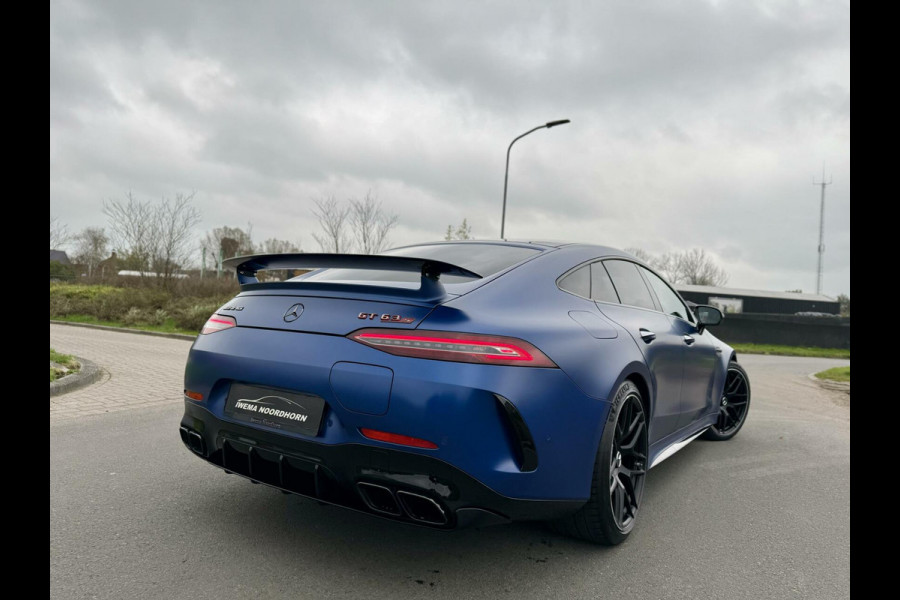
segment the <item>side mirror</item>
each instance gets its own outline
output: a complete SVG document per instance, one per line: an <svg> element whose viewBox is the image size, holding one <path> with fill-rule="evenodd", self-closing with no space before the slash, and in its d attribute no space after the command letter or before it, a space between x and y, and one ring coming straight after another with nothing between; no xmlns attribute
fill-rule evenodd
<svg viewBox="0 0 900 600"><path fill-rule="evenodd" d="M697 318L699 328L701 332L706 327L719 325L722 321L724 317L723 313L716 307L708 305L697 305L694 311Z"/></svg>

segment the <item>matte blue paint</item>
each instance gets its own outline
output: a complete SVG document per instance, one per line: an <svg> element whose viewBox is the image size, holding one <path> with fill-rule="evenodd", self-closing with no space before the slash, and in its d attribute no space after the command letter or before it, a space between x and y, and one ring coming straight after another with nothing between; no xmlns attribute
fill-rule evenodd
<svg viewBox="0 0 900 600"><path fill-rule="evenodd" d="M578 310L569 311L569 316L577 322L594 337L598 339L612 339L618 337L618 333L614 325L594 312Z"/></svg>
<svg viewBox="0 0 900 600"><path fill-rule="evenodd" d="M680 436L713 423L731 349L707 331L701 334L691 325L655 311L596 302L559 290L555 280L577 265L603 257L633 257L612 248L577 244L556 246L535 244L541 251L528 260L480 280L446 286L447 295L440 300L409 296L410 284L331 284L326 290L297 283L251 285L227 304L242 304L235 328L196 338L185 371L185 387L205 394L204 407L221 419L229 384L234 381L312 393L324 398L327 405L322 428L314 440L322 444L358 443L378 447L397 447L361 437L358 430L363 427L412 436L437 443L438 450L404 449L445 460L504 496L525 499L587 499L602 429L611 409L608 400L625 378L640 379L649 390L651 460ZM550 357L560 368L536 368L458 363L394 356L348 339L345 334L364 327L413 328L510 336L529 341ZM513 449L493 394L499 394L514 403L532 434L540 462L536 471L523 473L516 466ZM298 301L306 307L300 319L284 324L283 312ZM381 314L412 316L415 323L404 325L381 322ZM652 328L660 343L645 344L638 335L640 327ZM389 401L384 400L383 372L392 372ZM688 332L699 341L688 349L681 339ZM378 319L359 319L360 313L378 314Z"/></svg>
<svg viewBox="0 0 900 600"><path fill-rule="evenodd" d="M346 410L353 412L372 415L383 415L388 411L393 381L393 373L389 368L350 362L336 362L332 368L330 376L330 382L335 397Z"/></svg>

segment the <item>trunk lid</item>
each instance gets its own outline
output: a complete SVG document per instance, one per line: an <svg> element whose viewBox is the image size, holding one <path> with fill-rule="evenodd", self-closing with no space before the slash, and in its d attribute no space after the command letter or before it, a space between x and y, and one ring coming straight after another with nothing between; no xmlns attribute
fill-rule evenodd
<svg viewBox="0 0 900 600"><path fill-rule="evenodd" d="M238 326L335 335L345 335L364 327L388 327L413 330L431 311L434 305L412 304L393 301L327 297L299 294L262 294L258 293L242 293L217 311L217 313L234 317Z"/></svg>

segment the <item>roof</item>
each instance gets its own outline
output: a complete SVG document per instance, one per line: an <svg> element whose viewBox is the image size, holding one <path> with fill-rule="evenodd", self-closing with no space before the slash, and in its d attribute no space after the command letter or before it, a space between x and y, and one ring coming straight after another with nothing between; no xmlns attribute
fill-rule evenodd
<svg viewBox="0 0 900 600"><path fill-rule="evenodd" d="M796 292L785 292L718 287L713 286L680 284L673 287L680 292L690 292L729 297L758 297L780 299L827 302L838 302L833 298L820 294Z"/></svg>
<svg viewBox="0 0 900 600"><path fill-rule="evenodd" d="M55 250L50 249L49 254L49 261L56 261L61 263L67 265L71 264L69 259L65 251Z"/></svg>

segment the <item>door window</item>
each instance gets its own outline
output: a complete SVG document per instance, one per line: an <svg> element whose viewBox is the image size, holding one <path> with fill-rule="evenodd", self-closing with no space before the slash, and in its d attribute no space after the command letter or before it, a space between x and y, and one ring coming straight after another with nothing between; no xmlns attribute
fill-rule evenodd
<svg viewBox="0 0 900 600"><path fill-rule="evenodd" d="M664 313L676 316L689 322L693 321L692 316L690 312L675 292L662 279L652 272L642 267L639 267L646 277L654 291Z"/></svg>

